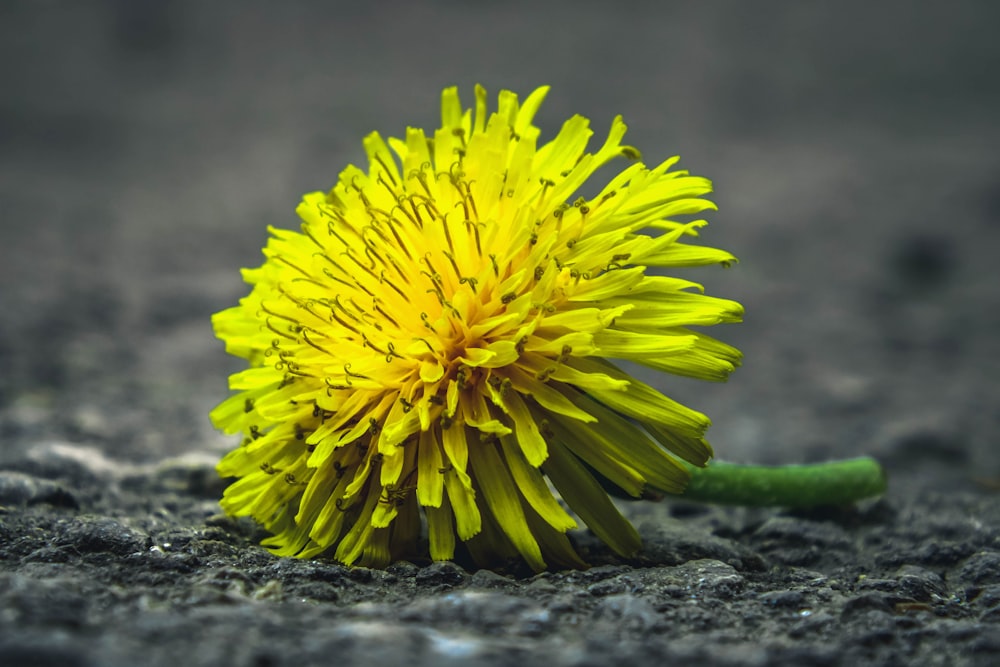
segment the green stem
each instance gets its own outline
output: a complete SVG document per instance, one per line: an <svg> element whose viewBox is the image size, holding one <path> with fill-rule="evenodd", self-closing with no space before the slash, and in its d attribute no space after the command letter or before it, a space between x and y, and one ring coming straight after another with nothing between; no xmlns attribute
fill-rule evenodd
<svg viewBox="0 0 1000 667"><path fill-rule="evenodd" d="M747 506L777 506L799 508L845 505L884 493L887 486L885 472L878 462L868 457L810 465L761 466L714 462L703 468L687 466L691 473L691 482L682 497L696 501Z"/></svg>

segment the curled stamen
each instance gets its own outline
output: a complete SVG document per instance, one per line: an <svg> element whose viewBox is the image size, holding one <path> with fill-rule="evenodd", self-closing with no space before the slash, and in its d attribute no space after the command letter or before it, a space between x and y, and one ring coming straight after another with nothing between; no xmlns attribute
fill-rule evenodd
<svg viewBox="0 0 1000 667"><path fill-rule="evenodd" d="M426 345L428 349L432 354L436 354L436 350L435 350L427 339L420 337L413 339L419 341Z"/></svg>
<svg viewBox="0 0 1000 667"><path fill-rule="evenodd" d="M620 147L620 153L625 157L630 160L640 160L642 157L641 152L636 148L632 146L625 145Z"/></svg>
<svg viewBox="0 0 1000 667"><path fill-rule="evenodd" d="M313 418L319 418L321 422L324 422L331 418L336 412L323 409L317 404L314 407L312 414Z"/></svg>
<svg viewBox="0 0 1000 667"><path fill-rule="evenodd" d="M331 318L334 320L346 329L356 334L360 334L362 332L357 328L340 317L335 310L331 309ZM353 318L356 320L358 318Z"/></svg>
<svg viewBox="0 0 1000 667"><path fill-rule="evenodd" d="M383 159L382 155L376 154L374 157L379 164L382 168L379 178L384 174L389 178L393 186L397 186L396 180L388 166Z"/></svg>
<svg viewBox="0 0 1000 667"><path fill-rule="evenodd" d="M431 166L429 162L424 162L421 166L419 171L415 170L411 171L416 179L420 184L428 198L433 198L430 188L427 182L427 175L426 171L431 169Z"/></svg>
<svg viewBox="0 0 1000 667"><path fill-rule="evenodd" d="M447 301L441 288L437 283L431 289L425 290L425 293L433 293L438 297L439 302L442 306L446 305Z"/></svg>
<svg viewBox="0 0 1000 667"><path fill-rule="evenodd" d="M352 386L349 379L346 384L334 384L329 377L324 377L324 381L327 387L326 392L328 397L332 397L332 392L337 391L344 391L351 390Z"/></svg>
<svg viewBox="0 0 1000 667"><path fill-rule="evenodd" d="M392 246L391 242L374 222L362 228L362 237L365 243L370 246L376 245L366 236L370 233L374 233L385 246ZM376 211L384 215L388 215L381 211Z"/></svg>
<svg viewBox="0 0 1000 667"><path fill-rule="evenodd" d="M548 381L552 374L553 374L558 370L558 366L551 366L535 374L535 379L543 383Z"/></svg>
<svg viewBox="0 0 1000 667"><path fill-rule="evenodd" d="M332 300L335 307L356 322L361 323L361 320L353 313L344 306L340 301L341 295L339 294L335 294ZM348 301L358 312L364 312L349 296Z"/></svg>
<svg viewBox="0 0 1000 667"><path fill-rule="evenodd" d="M269 317L265 319L265 326L274 333L288 340L295 342L297 342L297 338L276 328L271 322L271 318Z"/></svg>
<svg viewBox="0 0 1000 667"><path fill-rule="evenodd" d="M476 182L475 180L467 180L464 178L465 174L462 174L457 181L453 180L452 183L462 199L460 203L465 213L465 220L479 220L479 212L476 208L476 199L472 195L472 184Z"/></svg>
<svg viewBox="0 0 1000 667"><path fill-rule="evenodd" d="M543 199L547 191L550 187L554 187L556 185L555 181L544 177L539 179L542 189L540 195Z"/></svg>
<svg viewBox="0 0 1000 667"><path fill-rule="evenodd" d="M556 360L557 364L563 364L568 360L572 353L573 348L568 345L564 345L562 348L560 353Z"/></svg>
<svg viewBox="0 0 1000 667"><path fill-rule="evenodd" d="M273 256L273 260L280 262L297 271L307 278L312 277L309 273L289 260L285 256L277 254Z"/></svg>
<svg viewBox="0 0 1000 667"><path fill-rule="evenodd" d="M362 379L371 380L371 378L362 374L356 373L350 371L351 363L344 363L343 369L346 377L350 377Z"/></svg>
<svg viewBox="0 0 1000 667"><path fill-rule="evenodd" d="M415 193L410 194L410 202L416 212L419 206L424 206L425 210L430 216L432 218L436 219L442 217L434 202L434 198L429 196L425 197Z"/></svg>
<svg viewBox="0 0 1000 667"><path fill-rule="evenodd" d="M398 358L402 359L402 356L395 352L395 348L393 342L387 342L387 352L385 353L385 357L386 363L391 363L394 358Z"/></svg>
<svg viewBox="0 0 1000 667"><path fill-rule="evenodd" d="M374 310L380 314L398 328L402 328L398 322L383 309L381 307L379 304L375 303L373 306ZM377 328L381 330L381 326Z"/></svg>
<svg viewBox="0 0 1000 667"><path fill-rule="evenodd" d="M438 218L441 222L445 236L448 247L454 253L454 247L450 232L450 227L447 220L443 217Z"/></svg>
<svg viewBox="0 0 1000 667"><path fill-rule="evenodd" d="M457 277L461 279L461 271L454 256L451 252L446 251L442 251L442 253L449 261L453 268L454 272Z"/></svg>
<svg viewBox="0 0 1000 667"><path fill-rule="evenodd" d="M373 292L359 281L355 280L353 285L370 296L375 297L375 293Z"/></svg>
<svg viewBox="0 0 1000 667"><path fill-rule="evenodd" d="M387 216L386 223L395 240L394 248L401 249L408 259L413 260L412 256L409 251L408 244L403 241L396 228L396 224L400 224L390 215Z"/></svg>
<svg viewBox="0 0 1000 667"><path fill-rule="evenodd" d="M386 354L385 350L382 350L372 343L366 335L363 332L361 335L363 343L362 344L363 347L367 347L381 354Z"/></svg>
<svg viewBox="0 0 1000 667"><path fill-rule="evenodd" d="M296 364L290 364L288 370L290 374L296 377L303 378L319 378L315 375L302 370L301 371L301 367ZM289 385L292 380L290 377L286 379Z"/></svg>
<svg viewBox="0 0 1000 667"><path fill-rule="evenodd" d="M336 238L345 249L350 247L350 246L344 237L342 237L335 227L333 221L327 223L327 230L328 234Z"/></svg>
<svg viewBox="0 0 1000 667"><path fill-rule="evenodd" d="M301 225L302 232L322 251L326 250L325 246L316 239L310 226L305 224Z"/></svg>
<svg viewBox="0 0 1000 667"><path fill-rule="evenodd" d="M302 334L303 340L309 345L318 351L329 356L334 356L333 353L319 345L315 342L311 340L306 331L303 331Z"/></svg>
<svg viewBox="0 0 1000 667"><path fill-rule="evenodd" d="M402 290L393 282L389 280L385 277L385 272L381 270L380 274L379 279L380 284L387 284L391 288L405 300L408 300L406 293Z"/></svg>
<svg viewBox="0 0 1000 667"><path fill-rule="evenodd" d="M293 318L273 311L262 301L256 314L257 318L261 318L260 312L266 313L268 316L283 320L291 323L295 323L298 321ZM293 299L295 298L282 291L282 294Z"/></svg>
<svg viewBox="0 0 1000 667"><path fill-rule="evenodd" d="M441 276L431 262L430 257L432 253L428 250L423 256L420 261L428 267L430 274L423 271L420 272L431 277L433 282L437 283L441 283Z"/></svg>
<svg viewBox="0 0 1000 667"><path fill-rule="evenodd" d="M481 221L465 220L467 227L471 227L474 237L477 253L477 255L482 259L482 251L480 234L479 230L480 226L484 227L487 225Z"/></svg>
<svg viewBox="0 0 1000 667"><path fill-rule="evenodd" d="M346 256L359 268L376 280L379 278L373 271L375 265L373 260L372 266L367 266L359 261L352 250L349 249L341 253L341 256Z"/></svg>
<svg viewBox="0 0 1000 667"><path fill-rule="evenodd" d="M371 203L367 195L363 190L359 190L357 194L359 198L363 204L365 209L369 210L372 208Z"/></svg>
<svg viewBox="0 0 1000 667"><path fill-rule="evenodd" d="M409 197L405 195L401 195L397 200L397 205L390 211L390 215L397 210L401 211L408 220L415 226L422 229L422 224L402 205L405 202L409 202Z"/></svg>
<svg viewBox="0 0 1000 667"><path fill-rule="evenodd" d="M322 259L329 263L332 267L345 276L349 277L350 276L349 272L327 254L325 253L314 253L312 257ZM324 274L331 278L340 282L345 282L342 278L335 277L330 273L330 269L324 268L322 270Z"/></svg>
<svg viewBox="0 0 1000 667"><path fill-rule="evenodd" d="M345 279L335 276L330 269L324 267L321 271L327 277L337 282L349 287L352 287L353 285Z"/></svg>
<svg viewBox="0 0 1000 667"><path fill-rule="evenodd" d="M461 199L455 204L455 208L462 207L465 219L470 219L470 209L466 198L462 190L456 182L451 182L458 192Z"/></svg>

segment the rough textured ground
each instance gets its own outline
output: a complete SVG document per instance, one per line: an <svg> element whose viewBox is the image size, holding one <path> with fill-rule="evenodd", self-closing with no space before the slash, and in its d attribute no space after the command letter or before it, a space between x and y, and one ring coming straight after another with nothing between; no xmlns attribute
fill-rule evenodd
<svg viewBox="0 0 1000 667"><path fill-rule="evenodd" d="M610 3L364 5L333 9L324 3L4 2L0 13L0 665L146 665L509 664L991 665L1000 662L1000 389L1000 297L995 270L1000 241L997 11L986 3L664 3L613 8ZM204 414L225 392L225 376L238 366L212 337L207 317L244 293L236 268L257 263L266 225L295 226L292 210L301 192L328 187L345 162L361 160L360 136L372 129L398 134L406 124L434 126L439 88L478 81L492 90L554 84L539 121L550 135L571 112L590 116L599 132L619 112L630 125L630 138L650 159L680 152L686 168L715 178L720 208L704 238L739 254L740 266L692 274L713 292L743 300L748 321L722 333L746 352L746 364L726 387L651 380L716 418L711 437L721 457L740 461L797 462L870 453L884 461L893 483L886 498L854 508L809 513L711 508L677 502L627 505L647 544L636 561L617 560L584 532L577 539L596 567L583 572L468 571L455 564L399 564L384 572L276 559L257 547L255 527L219 516L213 463L231 443L213 432Z"/></svg>

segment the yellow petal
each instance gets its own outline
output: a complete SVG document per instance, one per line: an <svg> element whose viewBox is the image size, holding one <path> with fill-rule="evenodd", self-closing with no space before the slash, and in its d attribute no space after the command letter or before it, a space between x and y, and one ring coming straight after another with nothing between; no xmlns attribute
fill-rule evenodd
<svg viewBox="0 0 1000 667"><path fill-rule="evenodd" d="M370 519L379 498L379 493L368 493L361 510L354 523L339 543L334 556L343 563L350 565L356 562L361 556L365 549L374 529L371 523Z"/></svg>
<svg viewBox="0 0 1000 667"><path fill-rule="evenodd" d="M430 557L435 561L450 560L454 557L455 541L455 528L453 524L453 516L449 500L445 497L440 507L429 506L425 509L427 520Z"/></svg>
<svg viewBox="0 0 1000 667"><path fill-rule="evenodd" d="M454 513L458 537L463 541L471 539L482 530L482 519L476 503L476 494L471 484L467 485L460 481L457 472L453 470L445 473L445 486L449 503Z"/></svg>
<svg viewBox="0 0 1000 667"><path fill-rule="evenodd" d="M431 429L420 434L418 445L417 491L417 499L420 505L428 507L441 507L444 485L443 461L440 443L435 429Z"/></svg>
<svg viewBox="0 0 1000 667"><path fill-rule="evenodd" d="M421 362L420 371L420 379L424 382L428 384L434 383L443 378L445 372L445 368L435 360L433 361L425 361Z"/></svg>
<svg viewBox="0 0 1000 667"><path fill-rule="evenodd" d="M351 478L350 474L344 474L340 478L324 506L316 518L310 532L310 536L320 547L325 548L334 543L340 536L344 523L346 512L337 506L337 501L342 499Z"/></svg>
<svg viewBox="0 0 1000 667"><path fill-rule="evenodd" d="M514 425L515 436L528 462L533 466L538 467L545 461L548 455L547 443L539 430L538 425L525 403L516 392L509 392L504 398L511 420Z"/></svg>
<svg viewBox="0 0 1000 667"><path fill-rule="evenodd" d="M653 355L677 355L691 350L696 345L696 339L694 335L657 335L637 333L612 329L607 329L593 335L593 342L597 349L599 354L613 358L641 359Z"/></svg>
<svg viewBox="0 0 1000 667"><path fill-rule="evenodd" d="M514 389L525 396L529 396L543 408L552 413L565 416L583 422L593 422L597 420L579 408L570 401L552 385L541 382L532 375L526 373L514 365L506 371Z"/></svg>
<svg viewBox="0 0 1000 667"><path fill-rule="evenodd" d="M537 542L534 538L526 522L518 492L503 461L492 443L484 443L472 450L470 459L476 479L482 489L482 496L503 531L514 546L532 568L537 571L544 570L546 566Z"/></svg>
<svg viewBox="0 0 1000 667"><path fill-rule="evenodd" d="M643 477L649 486L662 492L673 493L682 493L691 477L686 469L650 438L646 431L655 436L657 426L648 422L643 424L643 429L639 429L630 421L582 393L570 394L572 400L598 419L597 424L590 427L594 437L601 440L609 455L624 461ZM703 438L691 436L676 436L667 447L690 462L701 465L711 456L711 450ZM658 437L659 442L666 442Z"/></svg>
<svg viewBox="0 0 1000 667"><path fill-rule="evenodd" d="M568 515L553 495L538 468L531 466L526 459L515 439L510 437L501 437L500 440L505 461L520 492L528 503L546 523L559 532L563 532L577 527L576 521Z"/></svg>
<svg viewBox="0 0 1000 667"><path fill-rule="evenodd" d="M612 548L615 552L627 557L634 555L641 546L641 540L638 534L628 521L617 510L605 491L574 455L570 454L559 442L553 441L550 446L550 457L543 469L567 503L598 537Z"/></svg>
<svg viewBox="0 0 1000 667"><path fill-rule="evenodd" d="M550 423L550 427L555 435L571 452L589 465L597 472L631 496L637 498L641 496L645 488L646 480L631 464L630 457L613 456L614 450L595 431L573 420L554 418Z"/></svg>
<svg viewBox="0 0 1000 667"><path fill-rule="evenodd" d="M466 348L464 355L459 360L467 366L475 367L484 365L495 357L496 353L490 350L481 348Z"/></svg>
<svg viewBox="0 0 1000 667"><path fill-rule="evenodd" d="M711 423L707 416L680 404L670 399L648 385L630 377L609 363L601 363L592 359L583 359L573 357L566 363L583 372L603 372L614 378L629 381L628 387L623 391L594 390L590 392L594 398L616 411L645 423L652 423L687 434L701 436Z"/></svg>
<svg viewBox="0 0 1000 667"><path fill-rule="evenodd" d="M454 423L451 427L440 431L443 450L451 468L460 481L461 485L470 489L472 488L471 480L467 474L468 456L468 446L465 427Z"/></svg>

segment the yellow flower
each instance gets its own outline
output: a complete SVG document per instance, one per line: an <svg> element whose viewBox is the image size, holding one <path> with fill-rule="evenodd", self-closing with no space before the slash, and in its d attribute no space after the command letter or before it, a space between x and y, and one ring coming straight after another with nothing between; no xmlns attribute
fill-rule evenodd
<svg viewBox="0 0 1000 667"><path fill-rule="evenodd" d="M617 117L600 149L588 153L589 120L572 116L553 140L541 145L532 119L549 89L538 88L521 103L512 91L500 92L497 111L488 113L486 92L477 86L475 111L463 110L455 87L442 94L442 126L432 134L409 127L403 139L367 135L368 171L348 165L331 191L307 194L296 211L303 221L301 233L272 228L262 267L242 272L252 291L239 305L214 315L213 323L228 352L248 360L249 368L230 377L231 396L211 413L216 426L245 438L218 466L219 474L238 478L226 491L221 506L233 516L252 516L274 535L263 542L280 556L310 557L329 551L341 563L383 566L398 558L452 559L459 539L477 563L488 564L520 556L532 569L584 565L566 534L578 524L567 507L618 554L631 555L640 547L640 537L607 496L608 484L636 497L684 491L689 472L667 452L701 467L713 453L703 436L710 420L617 369L607 358L629 360L672 374L723 381L740 361L738 350L688 327L740 320L740 303L704 295L697 283L648 273L646 269L734 262L728 252L684 243L706 222L674 220L712 208L709 180L671 169L677 158L646 168L635 148L620 144L627 126ZM632 161L593 198L577 196L597 169L621 156Z"/></svg>

